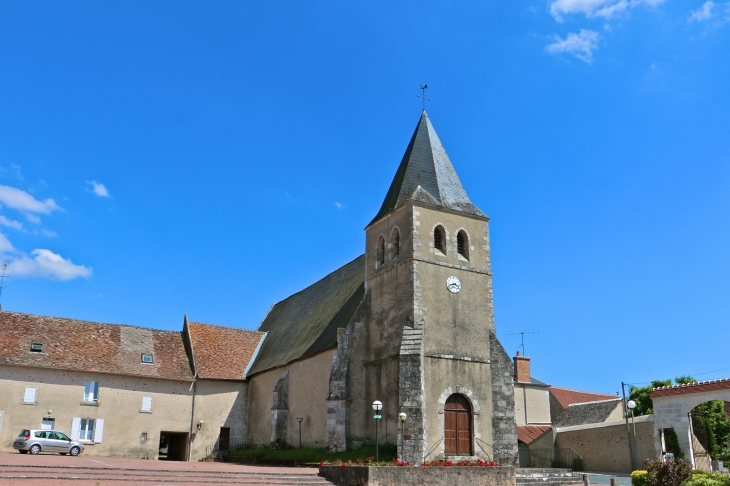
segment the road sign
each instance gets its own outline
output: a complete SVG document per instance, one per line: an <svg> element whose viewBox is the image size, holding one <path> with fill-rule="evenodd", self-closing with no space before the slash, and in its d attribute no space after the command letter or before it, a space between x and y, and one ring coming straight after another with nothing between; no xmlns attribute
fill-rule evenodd
<svg viewBox="0 0 730 486"><path fill-rule="evenodd" d="M374 418L376 419L380 419L383 417L380 415L374 415Z"/></svg>

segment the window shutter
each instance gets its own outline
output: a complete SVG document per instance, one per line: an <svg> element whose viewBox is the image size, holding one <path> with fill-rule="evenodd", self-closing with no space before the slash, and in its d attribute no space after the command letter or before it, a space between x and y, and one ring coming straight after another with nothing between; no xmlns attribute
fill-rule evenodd
<svg viewBox="0 0 730 486"><path fill-rule="evenodd" d="M81 418L73 418L72 422L71 431L71 440L74 441L78 441L81 422Z"/></svg>
<svg viewBox="0 0 730 486"><path fill-rule="evenodd" d="M29 387L25 388L25 389L23 401L25 403L35 403L36 401L36 388Z"/></svg>
<svg viewBox="0 0 730 486"><path fill-rule="evenodd" d="M146 412L151 411L152 407L152 397L143 397L142 400L142 411Z"/></svg>
<svg viewBox="0 0 730 486"><path fill-rule="evenodd" d="M94 443L101 443L102 441L103 428L104 424L104 420L102 419L97 419L95 424Z"/></svg>

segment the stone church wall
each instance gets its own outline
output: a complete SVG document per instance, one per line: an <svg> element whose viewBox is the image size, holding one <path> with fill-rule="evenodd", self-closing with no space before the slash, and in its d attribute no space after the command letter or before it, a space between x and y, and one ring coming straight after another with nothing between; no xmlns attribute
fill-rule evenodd
<svg viewBox="0 0 730 486"><path fill-rule="evenodd" d="M329 391L329 378L335 349L330 349L309 358L258 374L250 378L249 387L249 414L248 431L250 444L265 445L272 441L272 420L274 413L287 416L285 426L279 430L286 430L285 442L298 447L299 441L299 424L296 417L302 416L302 445L310 447L325 447L327 431L327 399ZM287 395L288 414L280 413L284 410L271 410L274 406L274 391L282 376L287 370L289 374Z"/></svg>

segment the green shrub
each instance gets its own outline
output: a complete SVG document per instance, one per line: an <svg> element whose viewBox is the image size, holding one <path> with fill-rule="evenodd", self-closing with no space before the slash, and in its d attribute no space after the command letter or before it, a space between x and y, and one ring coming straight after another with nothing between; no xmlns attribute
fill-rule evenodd
<svg viewBox="0 0 730 486"><path fill-rule="evenodd" d="M636 470L631 473L631 480L632 486L650 486L648 476L646 470Z"/></svg>
<svg viewBox="0 0 730 486"><path fill-rule="evenodd" d="M730 486L730 476L726 475L717 474L697 473L699 474L694 474L692 478L682 484L682 486Z"/></svg>
<svg viewBox="0 0 730 486"><path fill-rule="evenodd" d="M645 464L647 467L647 474L650 486L679 486L688 480L692 477L692 466L690 462L686 460L678 459L671 461L664 461L657 459L652 460L646 459Z"/></svg>

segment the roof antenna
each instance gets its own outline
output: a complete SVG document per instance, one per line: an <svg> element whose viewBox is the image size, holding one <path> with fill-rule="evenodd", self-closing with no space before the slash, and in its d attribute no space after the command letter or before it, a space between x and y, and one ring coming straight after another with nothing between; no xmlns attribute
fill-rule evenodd
<svg viewBox="0 0 730 486"><path fill-rule="evenodd" d="M2 291L5 277L6 278L11 278L10 276L6 276L5 273L8 268L9 264L8 261L6 261L2 263L2 274L0 274L0 300L1 300ZM2 306L1 301L0 302L0 311L2 310Z"/></svg>
<svg viewBox="0 0 730 486"><path fill-rule="evenodd" d="M522 355L526 356L525 352L524 341L524 335L527 334L539 334L539 332L523 331L519 332L515 332L507 335L513 336L511 335L521 335L521 339Z"/></svg>
<svg viewBox="0 0 730 486"><path fill-rule="evenodd" d="M428 84L422 84L421 87L422 91L422 95L417 95L417 97L422 98L423 102L423 111L427 110L426 109L426 101L431 101L431 99L426 97L425 93L428 88Z"/></svg>

